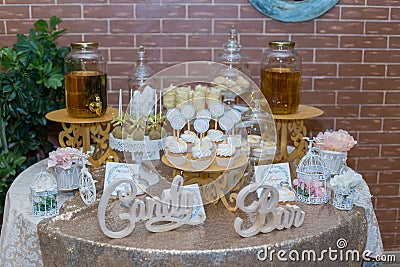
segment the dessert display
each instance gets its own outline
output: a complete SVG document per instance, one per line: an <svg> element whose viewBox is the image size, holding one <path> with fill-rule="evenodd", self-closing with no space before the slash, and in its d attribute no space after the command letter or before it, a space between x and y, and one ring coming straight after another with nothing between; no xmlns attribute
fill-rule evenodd
<svg viewBox="0 0 400 267"><path fill-rule="evenodd" d="M241 135L233 134L235 125L241 121L241 113L226 106L222 103L214 102L209 105L202 106L202 108L196 111L196 107L187 103L181 103L180 107L175 107L168 110L166 117L172 129L173 135L166 138L164 144L165 154L169 162L176 167L184 169L183 165L188 164L193 170L198 171L206 170L214 161L217 166L224 167L231 167L235 165L235 159L239 157L241 153L242 139L247 137ZM201 87L197 86L195 88L207 91L206 86L202 85ZM211 127L211 120L214 127ZM191 87L183 87L187 89Z"/></svg>

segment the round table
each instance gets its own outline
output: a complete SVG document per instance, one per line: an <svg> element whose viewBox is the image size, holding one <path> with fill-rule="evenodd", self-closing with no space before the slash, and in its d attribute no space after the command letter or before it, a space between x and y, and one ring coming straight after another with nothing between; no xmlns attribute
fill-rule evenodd
<svg viewBox="0 0 400 267"><path fill-rule="evenodd" d="M228 212L222 204L215 205L211 204L205 207L207 219L204 224L197 226L184 226L173 231L160 233L151 233L146 230L143 223L137 223L133 233L127 237L120 239L111 239L105 236L99 228L97 221L97 204L87 208L76 209L79 205L76 200L67 203L67 211L56 219L44 221L38 225L38 232L43 259L45 266L216 266L240 266L273 263L268 259L272 257L274 266L287 266L285 262L280 262L276 255L270 254L272 250L277 251L282 250L286 252L295 251L301 253L306 250L314 251L318 256L323 249L338 249L338 240L344 240L348 243L344 250L357 250L361 254L365 246L367 228L363 209L358 207L348 212L342 212L329 205L300 205L307 214L304 223L301 227L282 230L247 238L242 238L234 231L233 220L241 213ZM359 266L361 262L348 262L345 266ZM318 264L330 263L327 257ZM267 253L266 263L260 262Z"/></svg>
<svg viewBox="0 0 400 267"><path fill-rule="evenodd" d="M287 266L287 262L281 262L274 256L269 254L272 250L297 251L301 253L306 250L313 250L318 254L324 249L337 249L337 241L345 239L347 243L346 250L356 250L361 254L366 245L367 225L363 208L357 207L350 211L339 211L330 204L316 205L298 204L306 214L303 226L282 230L276 230L267 234L260 234L247 238L240 237L234 230L233 223L236 217L247 218L240 210L232 212L227 210L223 203L205 205L207 219L203 224L195 226L186 225L169 232L153 233L147 231L143 222L136 223L135 229L129 236L119 239L112 239L104 235L98 226L97 215L98 202L88 207L84 206L78 197L65 202L60 216L40 222L38 226L38 233L44 266L214 266L249 265L264 264L272 266ZM125 226L124 222L118 219L117 215L126 211L117 200L110 200L105 222L111 227L115 227L114 231ZM158 170L165 177L170 177L171 168L164 172L166 165L160 164ZM267 259L263 263L264 252L273 258L272 262ZM359 266L360 262L346 263L346 266ZM322 263L331 263L327 257ZM170 188L161 184L161 188ZM160 183L166 181L160 178Z"/></svg>
<svg viewBox="0 0 400 267"><path fill-rule="evenodd" d="M85 206L79 196L63 196L65 201L59 215L49 219L33 218L29 189L30 179L34 174L47 167L47 159L30 167L18 176L7 193L0 245L0 266L153 266L180 266L187 265L205 266L252 265L261 264L268 266L288 266L288 262L283 262L278 259L276 253L280 250L287 252L296 251L301 252L314 250L318 253L325 249L338 250L338 240L346 241L345 251L356 250L361 253L370 242L369 248L379 255L383 249L375 244L381 243L379 231L375 233L371 231L378 225L369 226L376 221L365 182L364 185L366 192L363 200L372 208L365 210L359 206L350 211L341 211L334 208L331 204L315 205L298 204L306 212L304 224L298 228L292 228L254 236L249 238L242 238L234 231L233 220L238 216L245 217L242 211L230 212L220 203L216 205L210 204L205 206L207 219L203 224L196 226L183 226L173 231L161 233L151 233L146 230L143 223L139 222L131 235L121 239L110 239L101 232L97 220L98 201L91 206ZM94 178L99 181L96 185L100 198L105 168L97 168L92 171ZM360 262L344 262L341 266L360 266ZM115 211L122 208L117 201L109 201L115 207ZM172 170L161 172L164 177L170 177ZM338 266L337 262L327 261L332 266ZM163 170L164 166L160 163L157 168ZM274 260L265 259L266 253ZM320 260L314 266L322 266ZM299 262L294 262L291 266L298 266ZM160 178L160 187L165 188ZM368 218L368 233L366 219ZM121 224L120 220L115 225Z"/></svg>

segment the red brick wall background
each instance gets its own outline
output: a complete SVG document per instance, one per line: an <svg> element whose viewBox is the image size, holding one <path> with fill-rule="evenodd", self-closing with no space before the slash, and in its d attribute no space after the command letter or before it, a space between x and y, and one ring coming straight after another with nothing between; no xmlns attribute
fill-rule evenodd
<svg viewBox="0 0 400 267"><path fill-rule="evenodd" d="M52 14L63 18L62 27L69 30L60 41L59 45L67 45L75 41L98 41L108 61L109 93L109 104L117 105L117 89L127 87L127 77L133 61L136 49L140 45L146 46L154 68L159 70L170 64L194 60L212 60L227 38L227 32L233 23L239 31L243 52L250 57L253 78L258 82L260 56L268 41L276 39L290 39L296 42L296 47L303 57L303 78L301 103L319 107L325 112L323 116L306 122L308 129L314 133L326 129L346 129L360 142L349 154L348 164L363 175L370 187L374 204L386 250L400 249L400 194L399 190L400 174L400 0L342 0L326 14L312 21L300 23L284 23L272 20L258 12L245 0L46 0L2 0L0 6L0 45L10 45L16 40L15 33L27 33L38 18L48 19Z"/></svg>

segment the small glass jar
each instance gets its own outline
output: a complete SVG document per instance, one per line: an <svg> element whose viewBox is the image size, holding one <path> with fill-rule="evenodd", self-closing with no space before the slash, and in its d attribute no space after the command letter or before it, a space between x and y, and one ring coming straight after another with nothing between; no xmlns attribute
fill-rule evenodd
<svg viewBox="0 0 400 267"><path fill-rule="evenodd" d="M215 57L215 61L226 65L231 68L234 68L242 72L247 75L249 74L248 57L241 52L241 45L238 40L238 35L237 31L233 24L229 32L229 37L227 43L223 43L223 52L216 55Z"/></svg>
<svg viewBox="0 0 400 267"><path fill-rule="evenodd" d="M223 102L229 106L235 103L237 99L236 96L240 95L249 90L248 84L244 80L243 74L249 77L248 57L241 52L242 47L238 40L238 33L233 24L229 32L229 37L227 43L223 43L223 51L220 53L215 55L215 62L223 64L227 67L221 67L214 81L223 86L222 89Z"/></svg>
<svg viewBox="0 0 400 267"><path fill-rule="evenodd" d="M65 83L65 89L66 109L69 115L73 117L84 118L89 118L102 116L106 112L107 106L107 87L106 62L104 58L98 50L98 43L92 42L71 43L71 50L64 59Z"/></svg>
<svg viewBox="0 0 400 267"><path fill-rule="evenodd" d="M136 62L132 71L129 77L128 85L131 90L138 90L147 80L153 73L153 72L149 65L148 66L147 55L144 46L139 46L137 53L137 57Z"/></svg>
<svg viewBox="0 0 400 267"><path fill-rule="evenodd" d="M242 142L242 151L244 147L248 150L249 163L248 168L249 175L253 175L255 166L272 164L275 156L276 148L276 143L275 126L273 118L267 105L266 104L264 99L260 100L260 96L253 92L250 98L249 109L242 114L242 122L239 127L237 127L238 132L241 131L245 131L245 134L240 134L247 139Z"/></svg>
<svg viewBox="0 0 400 267"><path fill-rule="evenodd" d="M261 84L260 88L267 100L273 114L280 114L282 115L295 113L299 106L300 98L301 76L301 58L294 49L295 43L290 41L271 41L267 50L263 52L261 63Z"/></svg>

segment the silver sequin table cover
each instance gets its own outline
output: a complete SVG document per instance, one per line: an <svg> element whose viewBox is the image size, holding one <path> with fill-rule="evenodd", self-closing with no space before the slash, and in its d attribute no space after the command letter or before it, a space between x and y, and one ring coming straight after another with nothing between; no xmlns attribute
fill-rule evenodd
<svg viewBox="0 0 400 267"><path fill-rule="evenodd" d="M305 262L307 266L360 266L361 261L347 261L343 255L342 260L331 260L327 254L321 254L321 250L335 250L338 257L351 250L357 250L361 256L365 248L367 233L367 225L363 208L357 207L350 211L339 211L330 204L318 205L299 205L306 213L304 224L300 227L274 231L267 234L261 234L248 238L242 238L234 231L233 224L235 217L244 215L239 212L229 212L220 202L216 205L210 204L205 206L207 218L204 224L197 226L185 226L169 232L159 233L149 233L141 222L137 223L133 233L127 237L120 239L111 239L104 235L99 228L97 220L97 203L90 207L84 207L78 197L64 203L62 215L39 223L38 232L44 266L233 266L253 266L257 265L268 266L299 266ZM286 252L286 257L294 251L301 253L308 250L315 251L317 258L322 256L323 260L308 261L306 254L304 262L287 262L279 260L272 250L282 250ZM120 219L116 219L117 210L123 209L117 201L110 201L109 205L114 207L108 211L107 219L109 224L114 226L117 231L123 224Z"/></svg>
<svg viewBox="0 0 400 267"><path fill-rule="evenodd" d="M312 249L319 251L329 248L343 252L356 249L360 252L365 249L367 232L366 219L368 217L368 237L367 244L378 256L382 251L380 234L372 207L368 188L365 183L364 194L355 202L365 202L368 206L356 207L350 211L339 211L329 204L321 205L300 205L306 213L304 225L300 227L259 235L249 238L242 238L234 232L233 221L235 217L243 214L228 212L223 205L206 205L207 220L201 226L186 226L170 232L162 233L148 233L142 222L138 223L133 233L128 237L121 239L110 239L103 235L98 226L97 219L97 205L86 208L78 196L64 203L60 216L51 219L43 220L32 216L29 197L29 183L31 175L45 168L48 162L44 160L32 166L19 176L8 193L0 245L0 266L78 266L164 266L197 265L201 266L216 265L223 265L301 266L321 266L321 262L308 262L304 265L300 262L284 262L277 260L276 254L273 255L274 261L258 261L257 254L261 253L281 250L288 252L296 250L300 252ZM360 262L328 261L323 266L360 266ZM341 250L337 247L339 239L346 240L347 245ZM101 181L96 185L102 187Z"/></svg>

